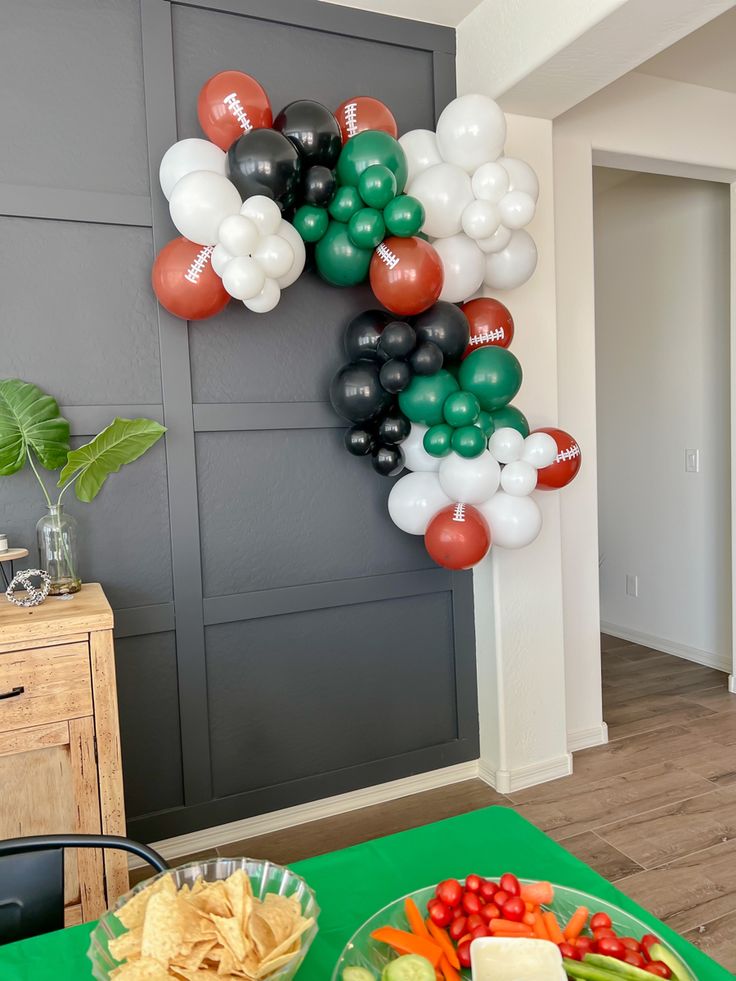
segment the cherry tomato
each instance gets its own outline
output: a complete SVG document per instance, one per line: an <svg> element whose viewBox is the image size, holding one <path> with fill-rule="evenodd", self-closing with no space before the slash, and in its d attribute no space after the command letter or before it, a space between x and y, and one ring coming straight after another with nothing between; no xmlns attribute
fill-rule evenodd
<svg viewBox="0 0 736 981"><path fill-rule="evenodd" d="M501 890L506 891L511 896L521 896L521 887L519 881L516 876L511 873L505 873L500 880L500 884Z"/></svg>
<svg viewBox="0 0 736 981"><path fill-rule="evenodd" d="M615 937L603 937L597 941L597 950L600 954L620 959L622 959L626 953L626 949L622 943Z"/></svg>
<svg viewBox="0 0 736 981"><path fill-rule="evenodd" d="M449 934L452 940L456 942L467 932L467 919L461 915L453 920L449 927Z"/></svg>
<svg viewBox="0 0 736 981"><path fill-rule="evenodd" d="M619 937L621 943L628 949L634 952L639 953L641 950L641 944L635 938L631 937Z"/></svg>
<svg viewBox="0 0 736 981"><path fill-rule="evenodd" d="M634 950L628 949L622 960L626 963L641 969L645 966L646 962L643 956Z"/></svg>
<svg viewBox="0 0 736 981"><path fill-rule="evenodd" d="M593 935L596 940L608 937L617 937L613 929L606 927L600 927L593 930Z"/></svg>
<svg viewBox="0 0 736 981"><path fill-rule="evenodd" d="M582 960L582 954L578 948L567 942L563 942L558 945L562 956L574 960Z"/></svg>
<svg viewBox="0 0 736 981"><path fill-rule="evenodd" d="M472 914L466 918L466 926L468 931L472 931L474 929L479 926L485 925L485 920L481 915L477 914Z"/></svg>
<svg viewBox="0 0 736 981"><path fill-rule="evenodd" d="M427 902L427 910L430 911L434 905L441 901L435 896L435 897L430 898Z"/></svg>
<svg viewBox="0 0 736 981"><path fill-rule="evenodd" d="M450 879L440 882L436 889L436 895L446 906L455 907L459 905L461 901L463 893L463 889L459 881L455 879Z"/></svg>
<svg viewBox="0 0 736 981"><path fill-rule="evenodd" d="M466 892L462 899L462 909L468 914L478 914L483 905L482 901L479 896L474 893L470 893Z"/></svg>
<svg viewBox="0 0 736 981"><path fill-rule="evenodd" d="M581 957L588 953L592 952L593 948L593 940L586 936L579 936L576 941L576 949L581 952Z"/></svg>
<svg viewBox="0 0 736 981"><path fill-rule="evenodd" d="M521 922L526 912L526 907L524 902L519 896L512 896L502 907L503 918L513 921Z"/></svg>
<svg viewBox="0 0 736 981"><path fill-rule="evenodd" d="M483 919L488 922L492 919L500 917L501 913L498 907L493 903L488 903L482 907L480 914Z"/></svg>
<svg viewBox="0 0 736 981"><path fill-rule="evenodd" d="M496 883L488 881L482 881L479 892L480 896L487 902L492 900L495 894L499 890L499 885Z"/></svg>
<svg viewBox="0 0 736 981"><path fill-rule="evenodd" d="M478 875L473 874L466 876L465 885L465 890L472 893L478 893L481 887L482 881Z"/></svg>
<svg viewBox="0 0 736 981"><path fill-rule="evenodd" d="M452 913L450 907L439 901L432 906L429 914L432 921L436 926L443 928L449 925L452 921Z"/></svg>
<svg viewBox="0 0 736 981"><path fill-rule="evenodd" d="M475 939L487 937L491 936L489 931L485 925L482 925L477 927L471 931L471 936L473 940Z"/></svg>
<svg viewBox="0 0 736 981"><path fill-rule="evenodd" d="M460 918L464 918L465 914L461 906L457 906L452 910L452 914L454 919Z"/></svg>
<svg viewBox="0 0 736 981"><path fill-rule="evenodd" d="M641 939L640 943L640 947L643 952L645 952L647 957L649 958L649 953L651 946L655 943L660 943L657 937L651 934L645 934Z"/></svg>
<svg viewBox="0 0 736 981"><path fill-rule="evenodd" d="M661 961L653 961L650 963L645 965L644 970L656 976L667 979L671 978L671 971L665 963Z"/></svg>
<svg viewBox="0 0 736 981"><path fill-rule="evenodd" d="M493 900L497 906L502 907L505 902L510 898L511 898L511 894L502 889L498 889L494 895Z"/></svg>
<svg viewBox="0 0 736 981"><path fill-rule="evenodd" d="M471 967L470 948L471 941L465 940L458 945L456 953L461 967L467 968Z"/></svg>
<svg viewBox="0 0 736 981"><path fill-rule="evenodd" d="M594 931L598 928L602 927L611 928L612 923L609 915L603 912L598 912L593 915L589 925L591 930Z"/></svg>

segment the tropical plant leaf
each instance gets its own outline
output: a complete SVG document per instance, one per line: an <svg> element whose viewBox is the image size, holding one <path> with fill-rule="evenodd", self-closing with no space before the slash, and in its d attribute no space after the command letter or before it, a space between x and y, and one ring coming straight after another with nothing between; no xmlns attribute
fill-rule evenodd
<svg viewBox="0 0 736 981"><path fill-rule="evenodd" d="M76 472L75 492L78 499L85 502L93 501L110 474L119 471L121 467L136 460L161 438L166 429L156 421L144 418L132 420L117 418L89 443L69 452L67 462L60 475L58 485L63 486Z"/></svg>
<svg viewBox="0 0 736 981"><path fill-rule="evenodd" d="M60 415L57 401L32 384L18 379L0 380L0 476L10 475L23 468L29 447L44 468L52 471L63 465L69 451L69 422Z"/></svg>

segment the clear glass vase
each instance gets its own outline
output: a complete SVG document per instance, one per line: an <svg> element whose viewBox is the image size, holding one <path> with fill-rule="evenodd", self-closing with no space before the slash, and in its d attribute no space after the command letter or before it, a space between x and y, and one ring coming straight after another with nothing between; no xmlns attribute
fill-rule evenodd
<svg viewBox="0 0 736 981"><path fill-rule="evenodd" d="M63 505L53 505L48 507L48 513L38 521L36 528L40 567L47 572L51 580L50 595L60 595L74 593L81 589L81 581L78 571L77 536L77 522L74 517L64 512Z"/></svg>

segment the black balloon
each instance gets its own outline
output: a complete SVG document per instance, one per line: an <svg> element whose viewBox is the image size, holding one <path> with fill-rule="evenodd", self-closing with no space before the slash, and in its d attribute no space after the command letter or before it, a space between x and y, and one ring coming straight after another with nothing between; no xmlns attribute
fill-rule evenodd
<svg viewBox="0 0 736 981"><path fill-rule="evenodd" d="M406 357L414 349L416 342L416 336L414 330L409 324L399 321L393 321L384 328L378 343L378 352L389 358L399 358Z"/></svg>
<svg viewBox="0 0 736 981"><path fill-rule="evenodd" d="M399 446L379 446L374 452L371 460L374 470L381 475L389 477L397 475L404 467L404 455Z"/></svg>
<svg viewBox="0 0 736 981"><path fill-rule="evenodd" d="M347 357L351 361L367 360L382 361L387 359L378 353L378 342L384 328L392 319L390 315L381 310L368 310L358 315L350 321L345 331L344 344Z"/></svg>
<svg viewBox="0 0 736 981"><path fill-rule="evenodd" d="M327 167L320 165L314 165L308 169L304 175L301 197L304 203L320 207L326 207L333 198L336 188L336 179L334 173Z"/></svg>
<svg viewBox="0 0 736 981"><path fill-rule="evenodd" d="M229 149L227 155L228 176L239 192L243 199L256 195L264 195L276 201L285 211L295 203L299 187L301 163L298 153L291 141L282 134L271 129L261 128L252 130L240 137Z"/></svg>
<svg viewBox="0 0 736 981"><path fill-rule="evenodd" d="M459 360L468 345L469 337L469 323L464 313L455 305L446 301L439 301L417 317L414 323L418 342L430 341L438 346L447 360Z"/></svg>
<svg viewBox="0 0 736 981"><path fill-rule="evenodd" d="M392 396L380 385L378 364L364 361L343 366L334 377L330 386L330 399L335 410L342 417L354 423L365 423L378 418L392 403Z"/></svg>
<svg viewBox="0 0 736 981"><path fill-rule="evenodd" d="M319 164L331 169L336 165L342 146L341 132L335 116L323 105L312 100L298 100L287 105L274 119L273 129L283 134L294 144L302 159L304 168Z"/></svg>
<svg viewBox="0 0 736 981"><path fill-rule="evenodd" d="M377 427L377 435L381 444L395 445L407 438L410 432L411 425L408 419L401 414L390 414L383 417Z"/></svg>
<svg viewBox="0 0 736 981"><path fill-rule="evenodd" d="M434 374L442 368L444 360L443 354L437 344L431 341L424 341L417 346L410 356L409 361L412 371L418 375L429 375Z"/></svg>
<svg viewBox="0 0 736 981"><path fill-rule="evenodd" d="M412 377L412 370L406 362L396 359L392 359L381 365L379 376L382 387L392 394L396 394L407 388L411 381Z"/></svg>
<svg viewBox="0 0 736 981"><path fill-rule="evenodd" d="M344 439L347 450L352 454L358 456L364 456L372 453L375 447L375 440L373 434L364 428L359 426L354 426L346 431Z"/></svg>

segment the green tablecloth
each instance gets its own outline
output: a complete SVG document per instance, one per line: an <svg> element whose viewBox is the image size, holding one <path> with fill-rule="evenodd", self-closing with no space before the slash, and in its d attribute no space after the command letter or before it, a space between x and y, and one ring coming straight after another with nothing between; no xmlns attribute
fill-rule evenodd
<svg viewBox="0 0 736 981"><path fill-rule="evenodd" d="M320 930L298 976L299 981L328 981L340 952L352 933L373 913L397 897L450 876L461 878L471 872L495 876L508 869L525 878L545 879L598 895L637 915L679 951L700 981L725 981L733 976L632 902L609 883L510 809L491 807L293 864L293 869L303 876L315 890L321 909ZM86 924L0 948L0 981L85 981L92 976L86 956L90 924Z"/></svg>

